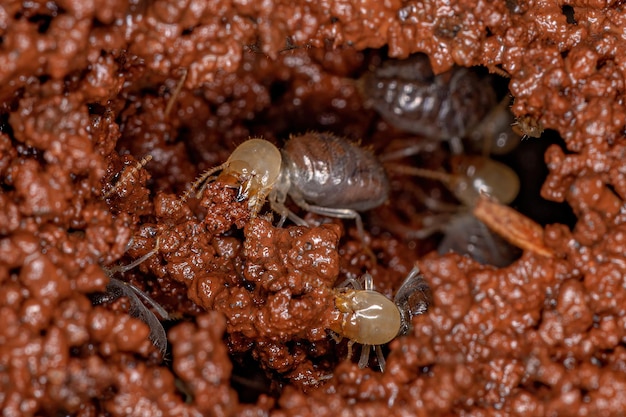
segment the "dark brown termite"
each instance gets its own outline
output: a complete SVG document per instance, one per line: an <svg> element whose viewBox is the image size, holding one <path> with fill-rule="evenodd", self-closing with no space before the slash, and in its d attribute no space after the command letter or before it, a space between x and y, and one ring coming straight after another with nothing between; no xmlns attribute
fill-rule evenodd
<svg viewBox="0 0 626 417"><path fill-rule="evenodd" d="M508 108L509 98L505 97L499 104L491 80L487 77L481 77L472 69L457 67L435 76L427 55L417 54L403 60L389 59L380 66L366 73L358 82L359 89L364 97L366 106L375 109L388 123L401 130L434 140L448 140L454 153L462 153L462 139L466 138L473 142L479 142L488 148L485 154L509 152L519 141L519 136L510 129L514 120Z"/></svg>

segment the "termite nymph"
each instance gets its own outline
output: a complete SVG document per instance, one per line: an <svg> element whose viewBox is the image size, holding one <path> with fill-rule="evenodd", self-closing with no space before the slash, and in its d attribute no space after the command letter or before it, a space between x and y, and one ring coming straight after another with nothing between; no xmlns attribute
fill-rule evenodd
<svg viewBox="0 0 626 417"><path fill-rule="evenodd" d="M508 265L517 257L517 250L492 232L469 212L480 201L483 195L490 195L493 199L505 204L511 203L517 196L520 186L519 177L510 167L484 156L456 155L451 158L453 173L396 165L387 168L396 172L441 181L462 205L453 206L425 196L423 201L427 208L436 212L423 217L420 229L407 231L406 227L402 232L405 238L424 239L436 232L443 232L444 236L437 248L440 254L451 252L469 255L478 262L501 267Z"/></svg>
<svg viewBox="0 0 626 417"><path fill-rule="evenodd" d="M288 196L301 208L312 213L339 218L355 219L360 238L364 239L365 232L358 211L366 211L379 205L388 199L389 187L384 168L372 153L347 140L328 133L311 132L303 135L292 136L281 150L266 140L256 138L250 139L238 146L225 163L204 172L181 198L181 202L185 202L194 191L199 195L207 182L217 177L212 176L220 170L219 179L238 188L238 200L248 199L252 218L257 215L267 197L272 209L281 216L279 227L288 218L298 225L308 225L305 221L287 208L285 202Z"/></svg>
<svg viewBox="0 0 626 417"><path fill-rule="evenodd" d="M414 267L396 293L393 301L373 289L373 278L368 274L363 275L364 287L357 281L353 279L348 279L335 290L335 306L339 313L337 320L332 323L330 329L340 336L349 339L348 346L348 355L350 358L354 342L363 345L358 365L363 368L369 364L370 347L374 348L380 368L384 371L385 365L385 359L380 346L388 343L398 336L408 333L412 316L425 313L432 302L432 296L431 291L417 267Z"/></svg>
<svg viewBox="0 0 626 417"><path fill-rule="evenodd" d="M437 141L447 141L453 153L459 154L463 152L462 138L475 142L479 139L487 137L482 146L486 153L503 153L509 151L520 142L519 137L511 131L510 125L513 121L513 117L509 110L510 97L506 96L499 103L493 84L493 77L480 75L472 69L461 67L454 67L450 70L440 74L435 74L427 56L423 54L415 54L406 59L388 59L381 66L371 69L357 82L357 86L363 97L365 106L372 108L386 121L397 129Z"/></svg>
<svg viewBox="0 0 626 417"><path fill-rule="evenodd" d="M454 173L447 173L414 167L400 166L389 166L389 169L399 173L441 181L454 195L460 202L469 207L473 207L480 197L481 193L487 193L505 205L512 202L519 192L520 184L518 175L508 166L492 159L481 156L457 155L450 158Z"/></svg>

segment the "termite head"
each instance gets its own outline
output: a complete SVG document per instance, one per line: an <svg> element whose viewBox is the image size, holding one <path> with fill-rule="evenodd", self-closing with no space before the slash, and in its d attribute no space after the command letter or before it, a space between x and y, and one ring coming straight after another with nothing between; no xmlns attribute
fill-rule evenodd
<svg viewBox="0 0 626 417"><path fill-rule="evenodd" d="M483 192L490 195L502 203L507 204L513 201L519 192L520 187L519 178L515 172L509 167L492 159L480 156L457 155L452 157L451 162L453 170L453 180L449 184L451 190L460 201L468 206L473 207Z"/></svg>
<svg viewBox="0 0 626 417"><path fill-rule="evenodd" d="M524 139L530 137L537 138L541 137L544 130L543 125L540 120L534 118L529 115L523 115L516 119L515 123L512 126L513 130L518 134Z"/></svg>
<svg viewBox="0 0 626 417"><path fill-rule="evenodd" d="M263 187L253 168L245 161L238 160L230 162L218 177L221 183L228 187L234 188L238 189L237 201L242 201L256 195Z"/></svg>
<svg viewBox="0 0 626 417"><path fill-rule="evenodd" d="M236 148L225 163L204 172L192 185L190 189L181 197L180 202L185 202L194 192L198 198L208 182L215 180L215 173L221 171L217 178L226 185L238 189L237 201L243 201L246 197L249 201L248 206L253 217L258 213L268 195L273 188L281 172L282 164L281 152L271 143L263 139L254 138L244 142Z"/></svg>
<svg viewBox="0 0 626 417"><path fill-rule="evenodd" d="M239 191L237 199L241 201L247 198L249 202L249 207L255 215L259 211L267 196L272 189L280 174L282 159L280 151L271 143L263 139L254 138L247 141L238 146L226 162L219 178L224 183L237 187Z"/></svg>
<svg viewBox="0 0 626 417"><path fill-rule="evenodd" d="M335 305L341 314L338 320L331 325L331 329L338 334L349 339L353 342L366 345L380 345L388 343L396 337L400 331L402 318L399 310L393 301L376 291L370 290L358 290L342 288L335 291Z"/></svg>

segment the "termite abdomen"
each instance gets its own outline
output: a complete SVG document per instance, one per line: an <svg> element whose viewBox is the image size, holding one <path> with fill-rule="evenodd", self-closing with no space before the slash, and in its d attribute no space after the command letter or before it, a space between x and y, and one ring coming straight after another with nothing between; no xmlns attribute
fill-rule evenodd
<svg viewBox="0 0 626 417"><path fill-rule="evenodd" d="M360 89L365 98L365 104L375 109L388 123L401 130L435 139L445 140L464 137L470 129L479 123L496 103L495 91L486 78L482 78L473 70L461 67L456 67L442 74L434 75L426 54L418 54L403 60L388 60L382 66L367 73L359 82Z"/></svg>
<svg viewBox="0 0 626 417"><path fill-rule="evenodd" d="M365 211L378 206L387 200L389 192L389 185L384 169L373 153L345 139L326 133L311 132L306 134L293 137L287 142L282 150L285 170L288 174L290 182L289 194L296 199L300 198L317 206Z"/></svg>

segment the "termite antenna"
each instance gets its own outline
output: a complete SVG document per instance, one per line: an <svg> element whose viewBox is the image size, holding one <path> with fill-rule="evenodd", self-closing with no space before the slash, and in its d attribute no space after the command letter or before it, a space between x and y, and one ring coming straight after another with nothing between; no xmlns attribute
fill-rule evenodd
<svg viewBox="0 0 626 417"><path fill-rule="evenodd" d="M134 166L127 170L125 169L120 178L113 186L113 187L103 194L103 199L109 198L112 194L116 192L124 185L144 167L149 162L153 159L152 155L148 154L142 159L138 162Z"/></svg>
<svg viewBox="0 0 626 417"><path fill-rule="evenodd" d="M227 166L228 162L215 167L210 169L201 174L192 184L190 188L186 191L183 194L179 199L179 204L185 203L190 197L194 193L196 194L196 198L200 198L202 192L208 183L213 179L212 175L216 172L222 170Z"/></svg>
<svg viewBox="0 0 626 417"><path fill-rule="evenodd" d="M507 71L496 66L491 66L488 68L490 72L500 76L504 78L509 78L511 77L509 73Z"/></svg>
<svg viewBox="0 0 626 417"><path fill-rule="evenodd" d="M443 172L437 171L421 168L402 165L385 164L385 168L390 171L400 174L414 176L439 181L446 185L454 184L453 183L456 177L455 175Z"/></svg>
<svg viewBox="0 0 626 417"><path fill-rule="evenodd" d="M172 109L174 104L177 99L184 84L186 80L188 73L187 68L181 68L182 75L175 88L171 96L168 101L164 114L167 118Z"/></svg>

